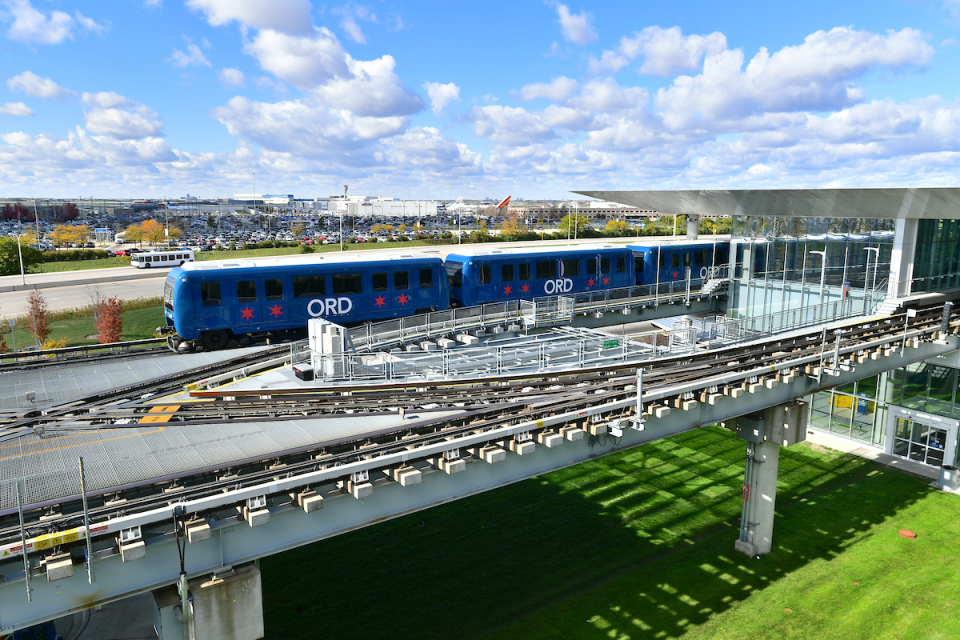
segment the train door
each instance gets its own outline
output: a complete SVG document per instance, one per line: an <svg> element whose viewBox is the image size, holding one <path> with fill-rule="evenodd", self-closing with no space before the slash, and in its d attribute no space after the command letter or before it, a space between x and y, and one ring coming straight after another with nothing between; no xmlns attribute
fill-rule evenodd
<svg viewBox="0 0 960 640"><path fill-rule="evenodd" d="M289 284L285 284L282 278L269 278L262 280L260 291L260 306L262 322L267 323L278 323L305 319L306 315L295 315L289 288Z"/></svg>
<svg viewBox="0 0 960 640"><path fill-rule="evenodd" d="M234 324L240 333L253 331L262 321L264 317L262 306L262 297L258 291L258 283L254 278L238 280L232 283L235 291ZM247 331L243 330L249 326Z"/></svg>
<svg viewBox="0 0 960 640"><path fill-rule="evenodd" d="M476 303L481 304L495 301L499 299L499 288L498 275L496 272L495 265L488 263L476 262L476 281L475 285L476 297Z"/></svg>
<svg viewBox="0 0 960 640"><path fill-rule="evenodd" d="M364 319L370 315L371 308L367 303L367 297L364 293L363 272L351 272L349 273L336 273L331 275L332 304L327 304L328 320L332 315L337 317L332 321L354 321ZM331 307L335 309L335 313L331 313Z"/></svg>
<svg viewBox="0 0 960 640"><path fill-rule="evenodd" d="M560 279L563 291L558 291L557 294L572 291L582 291L584 288L581 273L583 268L581 262L581 258L568 258L559 260Z"/></svg>
<svg viewBox="0 0 960 640"><path fill-rule="evenodd" d="M396 297L392 293L390 282L392 273L385 271L372 272L371 277L371 305L370 309L372 313L380 317L392 317L394 308L398 305L396 301Z"/></svg>
<svg viewBox="0 0 960 640"><path fill-rule="evenodd" d="M539 260L534 263L536 283L533 292L534 296L549 295L547 296L558 295L557 287L559 268L557 258Z"/></svg>
<svg viewBox="0 0 960 640"><path fill-rule="evenodd" d="M423 265L411 270L417 274L413 292L415 297L415 304L414 311L423 312L440 307L436 300L439 290L439 277L434 267L429 265Z"/></svg>
<svg viewBox="0 0 960 640"><path fill-rule="evenodd" d="M517 266L517 274L516 289L521 299L531 299L534 295L531 265L530 263L519 263Z"/></svg>
<svg viewBox="0 0 960 640"><path fill-rule="evenodd" d="M635 284L640 285L645 284L644 277L645 274L644 269L645 252L634 252L634 259Z"/></svg>
<svg viewBox="0 0 960 640"><path fill-rule="evenodd" d="M504 264L499 265L500 275L500 297L503 299L513 299L519 297L520 292L516 281L517 277L517 270L514 264Z"/></svg>

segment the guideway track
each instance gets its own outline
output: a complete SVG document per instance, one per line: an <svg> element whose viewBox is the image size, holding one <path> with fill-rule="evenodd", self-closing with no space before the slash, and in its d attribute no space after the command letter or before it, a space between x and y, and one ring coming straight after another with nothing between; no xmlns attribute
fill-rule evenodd
<svg viewBox="0 0 960 640"><path fill-rule="evenodd" d="M475 380L471 381L415 383L414 392L393 383L379 390L368 387L339 388L325 397L313 390L299 398L308 407L343 409L335 404L359 400L381 410L392 403L407 407L434 404L464 404L450 393L459 388L482 387L486 393L472 398L477 404L459 407L463 413L447 418L422 420L395 429L351 439L321 443L306 450L276 452L259 461L248 460L183 477L155 479L132 486L103 490L91 513L92 521L102 521L106 516L144 511L159 503L163 504L260 484L279 477L288 478L433 443L577 411L580 407L628 403L636 394L633 374L636 368L620 364L598 371L519 376L509 381ZM706 364L729 379L759 371L774 372L779 367L795 367L822 359L825 351L833 353L834 340L823 341L822 330L759 343L644 364L644 402L677 394L677 390L711 383L711 377L690 366ZM938 334L942 315L939 309L926 309L910 320L910 331L904 335L902 317L850 323L841 343L842 353L849 354L862 345L898 344L901 334L910 339ZM79 516L77 496L68 496L57 503L28 506L31 533L76 526ZM244 411L271 409L277 411L273 397L222 402ZM1 513L0 541L14 539L19 535L12 519L16 512ZM63 515L50 517L41 524L36 521L44 508L56 505ZM108 505L103 497L115 491L127 498L121 507ZM523 400L517 401L517 387L536 390L520 394ZM375 400L363 397L364 391L382 394Z"/></svg>

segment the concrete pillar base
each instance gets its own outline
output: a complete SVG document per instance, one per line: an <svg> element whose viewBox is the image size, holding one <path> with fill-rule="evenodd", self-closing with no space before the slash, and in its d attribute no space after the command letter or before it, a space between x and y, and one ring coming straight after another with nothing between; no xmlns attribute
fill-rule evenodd
<svg viewBox="0 0 960 640"><path fill-rule="evenodd" d="M254 564L234 568L234 573L212 580L208 577L189 580L193 613L189 630L189 640L261 640L264 636L261 573Z"/></svg>
<svg viewBox="0 0 960 640"><path fill-rule="evenodd" d="M745 555L753 557L759 555L759 551L755 544L748 542L737 540L735 542L735 550L745 554Z"/></svg>

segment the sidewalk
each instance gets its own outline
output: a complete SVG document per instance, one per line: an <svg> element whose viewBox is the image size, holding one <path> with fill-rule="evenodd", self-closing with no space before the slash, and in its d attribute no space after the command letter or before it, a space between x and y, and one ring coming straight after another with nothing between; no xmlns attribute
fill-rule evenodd
<svg viewBox="0 0 960 640"><path fill-rule="evenodd" d="M936 481L939 480L939 470L922 464L887 454L877 449L863 445L854 441L808 430L806 438L808 442L874 461L887 466L915 475Z"/></svg>

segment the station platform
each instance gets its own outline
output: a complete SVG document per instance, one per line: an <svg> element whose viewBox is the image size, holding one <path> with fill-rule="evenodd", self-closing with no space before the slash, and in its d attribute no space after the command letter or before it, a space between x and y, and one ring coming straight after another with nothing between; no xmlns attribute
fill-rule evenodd
<svg viewBox="0 0 960 640"><path fill-rule="evenodd" d="M181 372L193 368L216 363L248 353L252 353L270 347L259 346L233 350L187 354L157 353L138 355L133 350L128 358L96 364L65 363L30 371L0 373L0 411L10 411L40 407L53 403L66 401L115 388L133 382L141 382ZM33 402L27 399L27 393L35 394Z"/></svg>

